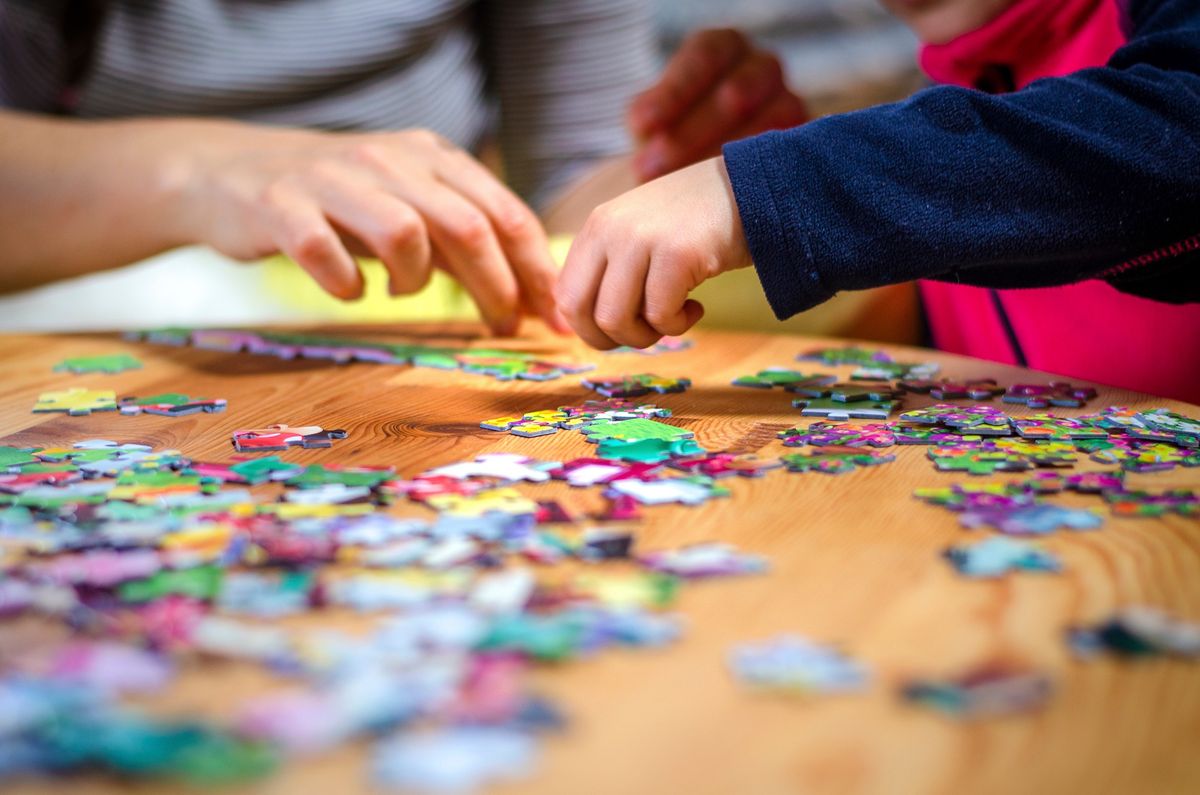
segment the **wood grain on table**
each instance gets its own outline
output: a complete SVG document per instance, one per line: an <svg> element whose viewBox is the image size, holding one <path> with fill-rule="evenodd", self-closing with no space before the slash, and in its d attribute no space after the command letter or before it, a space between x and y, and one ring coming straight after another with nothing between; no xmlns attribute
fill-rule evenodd
<svg viewBox="0 0 1200 795"><path fill-rule="evenodd" d="M940 556L941 549L965 538L954 513L913 499L913 489L971 480L970 476L937 472L920 446L895 448L896 462L839 476L772 471L763 478L725 480L733 494L700 507L652 507L635 530L642 551L718 539L769 558L768 574L688 583L676 605L687 624L683 640L663 650L616 650L535 671L533 685L561 705L572 722L562 735L549 738L536 775L496 791L547 793L1022 793L1200 792L1200 665L1168 660L1076 662L1062 640L1065 626L1101 620L1116 608L1147 603L1192 621L1200 620L1200 521L1176 516L1152 519L1112 518L1096 533L1058 532L1044 541L1065 563L1062 575L1023 574L986 582L960 579ZM591 396L573 376L549 382L499 382L483 376L399 366L299 361L125 342L116 335L0 336L0 444L51 446L97 437L179 449L196 459L225 460L231 454L230 431L280 422L346 428L351 436L328 450L290 450L281 456L300 463L394 464L404 476L492 450L557 460L587 455L595 449L577 432L526 440L478 428L480 420L578 402ZM797 352L846 341L769 335L698 333L692 350L651 356L595 353L572 341L542 336L518 344L596 362L598 375L649 372L693 379L689 392L655 398L706 447L775 456L787 451L773 434L801 421L786 392L731 387L733 378L774 365L847 375L852 368L793 362ZM862 695L801 697L746 692L730 677L724 661L730 646L786 632L837 644L872 667L872 683ZM898 700L895 688L909 676L952 676L987 663L1047 671L1058 687L1046 710L1029 715L963 724ZM39 392L69 386L112 388L121 396L176 391L230 401L225 413L176 418L99 413L85 418L30 413ZM155 713L229 716L244 697L279 684L250 663L191 663L168 691L139 701ZM273 793L354 793L370 788L366 742L285 764L275 776L240 790ZM901 361L940 361L943 375L1031 383L1050 381L1047 374L928 351L884 346ZM4 791L100 793L170 790L170 785L89 776L61 781L24 780ZM125 351L142 358L144 369L114 375L75 376L50 372L63 357ZM1069 417L1106 406L1165 407L1200 418L1196 407L1097 385L1101 396L1085 409L1055 409ZM472 328L414 328L341 332L350 337L464 344ZM539 498L557 498L578 511L600 507L597 492L555 484L517 487ZM1129 476L1134 488L1200 487L1200 469ZM288 626L366 628L368 619L327 610L285 620ZM26 619L0 626L0 654L52 631ZM1064 493L1057 502L1096 507L1098 498ZM935 402L924 396L907 396L904 409ZM1076 471L1103 468L1082 456ZM395 511L420 516L418 506L398 506ZM1003 404L1015 416L1032 411ZM973 480L1021 479L1018 474Z"/></svg>

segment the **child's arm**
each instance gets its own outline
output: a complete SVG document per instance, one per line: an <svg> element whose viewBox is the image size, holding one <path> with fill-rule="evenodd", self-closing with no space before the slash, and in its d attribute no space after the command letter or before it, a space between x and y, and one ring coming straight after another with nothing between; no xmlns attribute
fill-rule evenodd
<svg viewBox="0 0 1200 795"><path fill-rule="evenodd" d="M819 120L792 130L766 134L724 147L730 186L685 171L673 174L605 205L577 241L557 289L562 307L577 329L595 344L640 344L656 333L679 333L688 281L740 264L741 251L724 243L738 218L770 304L781 319L813 306L840 292L930 276L995 287L1044 286L1105 277L1121 289L1171 301L1200 301L1200 272L1193 259L1142 256L1200 235L1200 6L1188 0L1146 0L1134 3L1135 34L1106 67L1037 82L1022 91L1000 97L949 87L927 89L906 102ZM671 318L668 328L649 316L655 294L671 296L669 307L654 306L655 317ZM650 277L671 281L670 289L651 284ZM1140 258L1141 266L1120 271L1124 263Z"/></svg>
<svg viewBox="0 0 1200 795"><path fill-rule="evenodd" d="M0 111L0 284L1 292L128 263L178 245L203 242L237 259L254 259L280 250L295 259L332 295L352 299L362 292L362 279L352 255L378 256L388 268L393 295L420 290L433 267L445 268L468 288L490 326L499 333L512 333L522 307L561 327L551 293L556 271L541 226L533 212L468 154L430 132L420 130L354 135L263 127L232 122L183 119L76 121Z"/></svg>

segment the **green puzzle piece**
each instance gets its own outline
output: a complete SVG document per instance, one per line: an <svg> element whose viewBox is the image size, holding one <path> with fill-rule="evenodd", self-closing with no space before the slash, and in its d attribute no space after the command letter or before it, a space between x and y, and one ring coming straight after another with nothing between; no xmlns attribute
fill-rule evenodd
<svg viewBox="0 0 1200 795"><path fill-rule="evenodd" d="M286 485L299 488L313 488L330 484L340 484L349 487L367 487L372 488L393 477L395 473L394 468L369 469L365 468L327 468L321 465L312 465L305 468L304 472L285 481Z"/></svg>
<svg viewBox="0 0 1200 795"><path fill-rule="evenodd" d="M816 451L809 454L785 454L781 458L789 472L805 472L816 471L826 474L842 474L850 472L859 467L878 465L895 460L895 455L864 450L851 452L838 452Z"/></svg>
<svg viewBox="0 0 1200 795"><path fill-rule="evenodd" d="M979 476L992 475L999 471L1022 471L1031 468L1032 462L1023 456L997 451L986 451L973 450L953 455L934 455L932 450L929 456L939 471L960 472Z"/></svg>
<svg viewBox="0 0 1200 795"><path fill-rule="evenodd" d="M151 601L167 595L183 595L207 601L212 600L219 591L222 582L223 570L216 565L204 565L181 570L167 570L159 572L147 578L124 583L118 587L118 594L124 601L138 603Z"/></svg>
<svg viewBox="0 0 1200 795"><path fill-rule="evenodd" d="M694 438L693 433L685 429L644 418L634 418L623 420L596 420L589 423L580 429L592 442L600 442L607 439L615 439L623 441L641 441L651 439L666 441L674 441Z"/></svg>
<svg viewBox="0 0 1200 795"><path fill-rule="evenodd" d="M608 438L599 442L597 452L599 458L647 463L658 463L669 459L674 456L687 456L701 454L705 452L693 439L679 439L673 440L653 439L627 440Z"/></svg>
<svg viewBox="0 0 1200 795"><path fill-rule="evenodd" d="M80 388L72 388L67 390L42 393L33 409L34 413L51 412L65 412L72 416L84 416L96 411L117 410L115 391L111 390L91 390Z"/></svg>
<svg viewBox="0 0 1200 795"><path fill-rule="evenodd" d="M37 462L39 460L32 454L41 448L20 448L9 446L0 446L0 472L7 471L10 467L14 467Z"/></svg>
<svg viewBox="0 0 1200 795"><path fill-rule="evenodd" d="M789 387L819 387L831 385L837 381L836 376L819 374L806 374L800 371L783 368L769 368L752 375L741 376L733 381L733 385L756 388Z"/></svg>
<svg viewBox="0 0 1200 795"><path fill-rule="evenodd" d="M69 358L55 365L53 369L56 373L67 371L77 374L98 373L116 374L124 371L142 368L142 362L132 355L122 353L118 354L101 355Z"/></svg>

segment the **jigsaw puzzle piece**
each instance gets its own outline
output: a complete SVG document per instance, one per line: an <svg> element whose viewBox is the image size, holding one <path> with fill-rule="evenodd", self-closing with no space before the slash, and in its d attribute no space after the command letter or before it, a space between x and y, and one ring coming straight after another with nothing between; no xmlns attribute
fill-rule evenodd
<svg viewBox="0 0 1200 795"><path fill-rule="evenodd" d="M232 437L235 448L240 452L279 451L294 446L309 448L327 448L332 446L332 440L346 438L348 434L343 429L324 430L319 426L305 426L291 427L285 424L279 424L260 429L245 429L234 431Z"/></svg>
<svg viewBox="0 0 1200 795"><path fill-rule="evenodd" d="M1076 386L1063 382L1052 382L1045 385L1017 384L1011 386L1001 399L1005 402L1023 404L1033 408L1046 408L1054 406L1078 408L1098 396L1094 388Z"/></svg>
<svg viewBox="0 0 1200 795"><path fill-rule="evenodd" d="M802 473L815 471L827 474L843 474L854 471L856 468L874 466L894 461L897 456L873 450L848 447L823 447L819 451L815 450L808 454L790 454L782 456L781 460L790 472Z"/></svg>
<svg viewBox="0 0 1200 795"><path fill-rule="evenodd" d="M793 408L801 408L801 415L823 417L831 420L846 421L852 418L873 419L887 419L897 404L891 400L866 400L854 402L846 402L828 397L824 398L808 398L792 400Z"/></svg>
<svg viewBox="0 0 1200 795"><path fill-rule="evenodd" d="M892 423L845 424L824 422L814 422L806 428L794 427L781 432L777 435L783 442L784 446L798 447L807 444L815 446L835 446L858 447L862 446L887 447L897 443Z"/></svg>
<svg viewBox="0 0 1200 795"><path fill-rule="evenodd" d="M118 409L114 390L94 390L75 387L65 390L42 393L33 409L34 413L57 412L64 412L71 416L86 416L95 411L108 411Z"/></svg>
<svg viewBox="0 0 1200 795"><path fill-rule="evenodd" d="M124 415L135 415L143 413L165 416L184 416L201 412L212 413L224 411L228 401L220 399L191 398L184 394L174 393L165 393L144 398L128 397L119 400L119 412Z"/></svg>
<svg viewBox="0 0 1200 795"><path fill-rule="evenodd" d="M1013 571L1023 571L1057 573L1063 568L1057 557L1047 550L1028 542L1002 536L993 536L973 545L950 546L943 555L962 576L974 578L996 578Z"/></svg>
<svg viewBox="0 0 1200 795"><path fill-rule="evenodd" d="M740 376L731 383L735 386L768 389L773 387L792 388L801 388L817 389L835 384L837 380L835 375L815 374L806 374L800 371L778 367L764 369L753 375Z"/></svg>
<svg viewBox="0 0 1200 795"><path fill-rule="evenodd" d="M142 362L130 354L115 354L67 358L53 367L53 372L70 372L76 374L102 373L109 374L117 374L125 371L138 369L142 368Z"/></svg>
<svg viewBox="0 0 1200 795"><path fill-rule="evenodd" d="M927 379L904 379L899 382L899 388L908 392L927 394L938 400L968 399L977 400L988 400L1004 393L1005 389L999 386L994 379L986 378L982 379L960 380L943 379L939 380Z"/></svg>

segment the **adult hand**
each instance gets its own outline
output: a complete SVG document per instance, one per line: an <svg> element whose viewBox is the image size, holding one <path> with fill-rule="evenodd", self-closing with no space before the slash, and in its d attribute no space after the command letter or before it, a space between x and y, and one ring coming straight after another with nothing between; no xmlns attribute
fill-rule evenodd
<svg viewBox="0 0 1200 795"><path fill-rule="evenodd" d="M703 316L703 307L687 295L702 282L724 271L752 264L723 158L712 158L654 180L596 208L573 243L555 290L559 305L576 332L595 348L608 349L621 345L648 347L665 335L681 335Z"/></svg>
<svg viewBox="0 0 1200 795"><path fill-rule="evenodd" d="M361 297L364 281L352 255L378 257L389 272L389 291L394 295L416 292L428 282L432 267L448 270L470 292L490 328L499 335L515 333L521 312L535 313L560 332L567 329L551 295L557 270L550 256L545 234L534 213L473 157L432 132L422 130L354 135L256 128L232 124L211 142L201 145L187 172L190 237L235 258L249 260L280 251L294 259L329 293L345 300Z"/></svg>
<svg viewBox="0 0 1200 795"><path fill-rule="evenodd" d="M738 30L702 30L688 37L668 63L658 83L635 98L628 112L629 125L639 144L634 161L634 170L644 182L699 160L719 154L722 143L770 130L797 126L808 120L803 102L786 88L780 63L773 54L757 48Z"/></svg>

